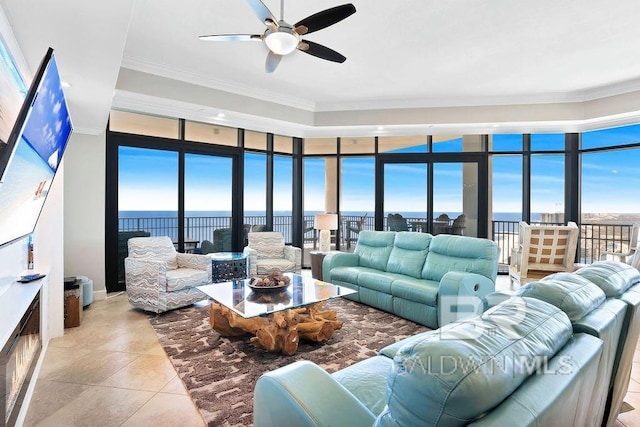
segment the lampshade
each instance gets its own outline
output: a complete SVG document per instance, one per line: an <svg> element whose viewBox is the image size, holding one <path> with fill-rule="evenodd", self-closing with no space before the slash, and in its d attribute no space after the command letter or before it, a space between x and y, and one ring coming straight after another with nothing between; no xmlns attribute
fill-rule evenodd
<svg viewBox="0 0 640 427"><path fill-rule="evenodd" d="M314 228L320 230L336 230L338 227L338 214L316 214L314 220Z"/></svg>
<svg viewBox="0 0 640 427"><path fill-rule="evenodd" d="M299 38L291 31L285 28L282 28L278 31L272 32L267 35L265 39L265 43L272 52L279 55L285 55L294 51L299 43Z"/></svg>

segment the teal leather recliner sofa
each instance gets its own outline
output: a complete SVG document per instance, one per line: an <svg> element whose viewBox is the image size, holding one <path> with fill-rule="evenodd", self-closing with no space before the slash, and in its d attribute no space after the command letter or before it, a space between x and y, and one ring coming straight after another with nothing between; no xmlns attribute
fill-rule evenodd
<svg viewBox="0 0 640 427"><path fill-rule="evenodd" d="M591 408L603 350L603 341L589 334L574 332L569 318L563 310L539 299L514 297L500 303L480 316L453 322L439 329L409 337L381 350L379 354L330 375L317 365L306 361L296 362L265 374L257 381L254 397L254 425L258 427L291 425L300 426L476 426L539 425L586 426L595 424ZM593 303L579 298L573 302L576 312L592 310Z"/></svg>
<svg viewBox="0 0 640 427"><path fill-rule="evenodd" d="M256 426L296 425L301 426L407 426L466 425L483 426L512 425L613 426L628 387L633 356L640 333L640 275L635 268L617 262L597 262L574 273L557 273L522 287L515 296L492 293L485 298L487 310L480 316L459 320L435 330L410 337L382 349L377 355L331 374L309 362L297 362L263 375L256 384L254 400L254 422Z"/></svg>
<svg viewBox="0 0 640 427"><path fill-rule="evenodd" d="M425 233L376 231L361 231L354 253L333 253L326 256L323 262L323 277L325 281L359 291L348 298L386 311L435 329L454 320L482 312L482 297L494 291L498 265L498 249L495 242L485 239L443 234L435 236Z"/></svg>

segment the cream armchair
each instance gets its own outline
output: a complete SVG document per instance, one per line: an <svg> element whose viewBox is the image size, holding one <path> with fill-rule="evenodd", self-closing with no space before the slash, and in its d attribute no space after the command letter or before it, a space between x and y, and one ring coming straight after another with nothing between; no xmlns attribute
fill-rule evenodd
<svg viewBox="0 0 640 427"><path fill-rule="evenodd" d="M170 237L141 237L128 239L129 256L124 260L126 289L129 301L132 306L148 311L159 313L188 305L207 298L205 294L200 291L195 287L212 283L212 266L211 259L206 255L177 253Z"/></svg>
<svg viewBox="0 0 640 427"><path fill-rule="evenodd" d="M248 235L248 246L245 247L243 253L248 257L250 277L267 275L277 270L284 272L292 272L296 273L300 272L301 267L302 253L301 249L296 247L285 245L283 235L278 232L250 232Z"/></svg>
<svg viewBox="0 0 640 427"><path fill-rule="evenodd" d="M537 280L554 272L571 272L575 270L574 264L579 232L577 224L571 221L566 226L542 224L538 225L531 225L521 220L519 227L519 246L512 249L509 271L511 285L521 286L528 282Z"/></svg>

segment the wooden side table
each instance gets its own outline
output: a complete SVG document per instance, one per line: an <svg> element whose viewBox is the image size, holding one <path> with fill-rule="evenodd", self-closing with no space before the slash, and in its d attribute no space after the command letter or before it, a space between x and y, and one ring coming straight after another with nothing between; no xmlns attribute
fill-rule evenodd
<svg viewBox="0 0 640 427"><path fill-rule="evenodd" d="M313 278L319 280L323 280L323 273L322 271L323 261L326 255L335 252L340 252L338 251L326 251L328 252L320 251L310 251L309 254L310 256L312 275Z"/></svg>

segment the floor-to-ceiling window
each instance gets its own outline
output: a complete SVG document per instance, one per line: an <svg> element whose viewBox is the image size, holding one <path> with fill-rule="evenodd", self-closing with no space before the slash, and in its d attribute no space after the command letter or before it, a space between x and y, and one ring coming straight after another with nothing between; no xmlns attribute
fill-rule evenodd
<svg viewBox="0 0 640 427"><path fill-rule="evenodd" d="M233 165L232 158L201 154L185 153L184 182L184 245L185 251L194 251L200 248L200 253L232 251L232 215L233 193L232 183Z"/></svg>
<svg viewBox="0 0 640 427"><path fill-rule="evenodd" d="M583 234L581 259L598 259L603 251L627 253L635 249L629 246L632 224L640 221L638 209L640 197L640 176L637 165L640 164L640 125L631 125L582 133L581 147L583 151L581 165L581 221Z"/></svg>
<svg viewBox="0 0 640 427"><path fill-rule="evenodd" d="M523 158L522 154L523 140L523 134L495 134L490 137L490 151L494 154L489 158L491 175L491 200L490 209L492 224L490 236L496 241L500 249L499 256L499 262L507 265L510 254L510 249L516 247L518 243L518 223L523 217L522 207L523 197Z"/></svg>
<svg viewBox="0 0 640 427"><path fill-rule="evenodd" d="M531 215L531 222L556 223L565 224L564 216L565 200L565 138L564 134L531 134L531 143L530 197ZM553 151L562 153L557 154Z"/></svg>
<svg viewBox="0 0 640 427"><path fill-rule="evenodd" d="M342 157L341 162L340 175L341 189L340 198L342 250L352 250L362 230L374 228L375 203L375 159L371 157Z"/></svg>
<svg viewBox="0 0 640 427"><path fill-rule="evenodd" d="M336 212L341 215L340 230L333 231L332 243L343 250L353 248L356 238L351 239L345 228L347 221L358 220L371 228L388 229L387 218L389 214L406 214L409 230L437 232L436 221L441 214L447 214L450 220L467 210L470 199L483 200L485 190L476 186L469 176L481 176L478 160L467 162L465 158L485 154L490 166L489 214L494 227L497 222L524 219L534 222L564 223L569 219L582 221L581 245L587 245L585 238L597 241L592 252L583 250L581 257L593 259L600 250L624 247L628 225L637 218L633 205L636 174L632 165L640 151L640 124L573 134L498 134L487 136L488 145L484 149L482 135L387 136L384 129L379 137L308 138L301 142L301 157L297 157L292 138L201 123L126 113L114 112L112 121L120 134L146 135L148 143L137 142L128 148L168 151L166 139L176 140L179 163L184 170L183 196L184 200L184 227L178 226L185 242L177 242L180 249L187 249L188 241L198 238L189 211L208 208L198 195L198 180L213 181L205 172L190 174L190 170L197 170L195 158L216 153L191 152L181 145L188 141L209 144L214 152L224 146L243 155L241 180L243 195L240 225L253 222L282 232L289 243L300 232L308 249L317 245L317 232L314 228L313 217L316 212ZM586 232L586 226L601 224L605 221L623 223L619 231L602 233ZM302 159L303 190L294 195L294 174L301 173L296 158ZM304 217L293 230L293 206L304 206ZM384 188L378 189L376 170L379 158L385 158L382 170ZM581 137L580 154L571 158L569 147ZM407 175L415 174L416 167L420 169L420 178L404 181ZM579 173L571 170L577 164L580 159ZM299 193L304 195L303 202L296 202ZM467 223L463 233L468 234L471 229ZM128 197L124 191L117 199ZM380 213L378 204L385 205Z"/></svg>
<svg viewBox="0 0 640 427"><path fill-rule="evenodd" d="M119 232L117 274L119 287L124 286L124 259L127 254L127 240L132 237L155 236L168 236L178 244L178 153L171 151L131 147L119 147L118 152L118 227Z"/></svg>

